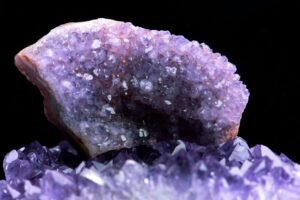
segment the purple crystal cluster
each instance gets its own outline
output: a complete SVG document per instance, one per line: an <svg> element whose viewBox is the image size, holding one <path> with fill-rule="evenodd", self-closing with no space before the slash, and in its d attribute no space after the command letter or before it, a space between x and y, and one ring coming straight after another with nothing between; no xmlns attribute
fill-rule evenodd
<svg viewBox="0 0 300 200"><path fill-rule="evenodd" d="M235 74L237 68L228 61L226 57L212 51L207 45L188 40L181 36L172 35L167 31L149 30L131 25L133 24L104 19L99 19L81 23L71 23L57 27L35 44L24 49L16 57L16 65L31 81L39 87L45 98L45 108L48 118L67 132L86 150L89 155L94 156L112 150L144 144L153 144L158 141L170 139L183 139L201 144L219 144L236 136L243 111L247 103L249 94L246 88L239 79L239 75Z"/></svg>
<svg viewBox="0 0 300 200"><path fill-rule="evenodd" d="M207 147L192 143L184 142L180 140L175 141L161 142L153 146L143 146L106 153L82 163L78 154L66 141L53 148L46 148L35 142L25 148L14 150L7 154L3 163L6 180L0 181L0 200L20 199L25 200L58 200L67 199L72 200L87 199L91 200L108 199L125 199L153 200L162 199L167 200L180 199L184 200L235 199L266 199L270 200L277 199L300 199L300 165L294 163L283 154L278 156L265 146L260 145L250 148L242 138L237 138L220 145Z"/></svg>

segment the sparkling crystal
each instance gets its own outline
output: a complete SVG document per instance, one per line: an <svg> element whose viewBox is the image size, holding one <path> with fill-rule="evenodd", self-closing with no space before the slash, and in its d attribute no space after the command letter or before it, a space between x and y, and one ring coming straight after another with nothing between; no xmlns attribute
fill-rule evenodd
<svg viewBox="0 0 300 200"><path fill-rule="evenodd" d="M35 142L27 147L9 152L4 161L6 180L0 181L0 199L7 200L17 199L28 200L43 199L48 200L68 199L72 200L89 199L93 200L102 199L146 199L150 200L163 199L180 199L184 200L199 199L300 199L300 166L283 155L278 156L265 146L260 145L250 148L242 138L236 138L220 145L205 146L180 140L175 140L160 142L152 146L139 146L132 148L109 152L82 162L79 155L66 141L53 148L42 147L39 143ZM29 174L35 174L38 167L39 175L35 176L25 176L17 171L21 168ZM73 167L66 161L68 157L72 159ZM22 163L26 160L29 164L24 167ZM7 174L15 174L13 176Z"/></svg>

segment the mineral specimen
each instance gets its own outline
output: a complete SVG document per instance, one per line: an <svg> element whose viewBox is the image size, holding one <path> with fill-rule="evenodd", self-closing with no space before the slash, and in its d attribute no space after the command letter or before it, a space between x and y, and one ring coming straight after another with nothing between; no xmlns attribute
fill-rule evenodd
<svg viewBox="0 0 300 200"><path fill-rule="evenodd" d="M73 136L91 156L112 150L136 146L140 144L151 144L168 139L182 139L200 144L219 144L236 136L240 122L241 116L248 100L249 92L239 79L239 75L235 74L236 68L225 57L213 52L207 45L188 40L181 36L173 35L166 31L149 30L135 26L131 24L104 19L93 20L93 21L78 23L71 23L57 27L35 44L24 49L16 57L16 64L21 72L26 75L28 79L38 86L45 99L45 109L48 119ZM66 183L70 182L69 178L50 171L42 179L47 186L48 179L62 178ZM142 166L130 161L124 166L132 165L140 170L142 178L145 174ZM172 192L172 188L168 188L167 193Z"/></svg>
<svg viewBox="0 0 300 200"><path fill-rule="evenodd" d="M215 199L234 200L250 200L257 199L276 200L280 199L291 200L300 200L300 165L294 163L283 154L279 156L263 145L258 145L250 149L246 142L240 138L236 138L221 145L211 146L202 146L198 144L175 140L157 143L153 146L143 146L106 153L84 162L80 162L80 158L76 152L68 143L64 142L53 148L46 148L35 142L28 147L12 151L5 156L4 165L6 180L0 181L0 200L20 199L25 200L80 200L84 199L91 200L107 199L138 200L172 200L176 199L185 200L211 200Z"/></svg>

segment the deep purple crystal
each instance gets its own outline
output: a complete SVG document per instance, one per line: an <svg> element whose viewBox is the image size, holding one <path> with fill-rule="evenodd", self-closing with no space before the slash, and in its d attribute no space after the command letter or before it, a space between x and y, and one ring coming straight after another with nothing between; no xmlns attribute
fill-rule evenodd
<svg viewBox="0 0 300 200"><path fill-rule="evenodd" d="M4 161L5 181L0 181L0 196L2 200L19 199L27 200L38 199L52 200L71 199L136 199L189 199L300 199L300 166L283 155L278 156L265 146L260 145L250 148L242 138L237 138L220 145L207 147L192 143L181 141L175 141L161 142L153 146L140 146L133 148L110 152L80 163L80 157L72 147L65 142L53 148L46 148L35 142L26 148L21 148L18 152L14 150L7 154ZM73 157L73 164L77 163L77 167L73 167L65 161L65 157ZM24 174L19 172L24 170Z"/></svg>

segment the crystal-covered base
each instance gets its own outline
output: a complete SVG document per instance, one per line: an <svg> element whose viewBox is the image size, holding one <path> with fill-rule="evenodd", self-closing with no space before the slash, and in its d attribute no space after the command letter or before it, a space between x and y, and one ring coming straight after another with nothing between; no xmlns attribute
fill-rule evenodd
<svg viewBox="0 0 300 200"><path fill-rule="evenodd" d="M249 148L246 142L239 137L222 145L210 147L206 147L182 141L174 141L162 142L152 147L144 146L107 153L87 161L82 161L77 152L66 141L53 148L47 148L36 142L25 148L14 150L7 154L3 164L6 180L0 181L0 200L18 199L27 200L60 200L64 199L73 200L81 199L90 200L108 199L137 200L162 200L227 199L300 199L300 166L292 161L282 154L278 156L265 146L259 145Z"/></svg>

